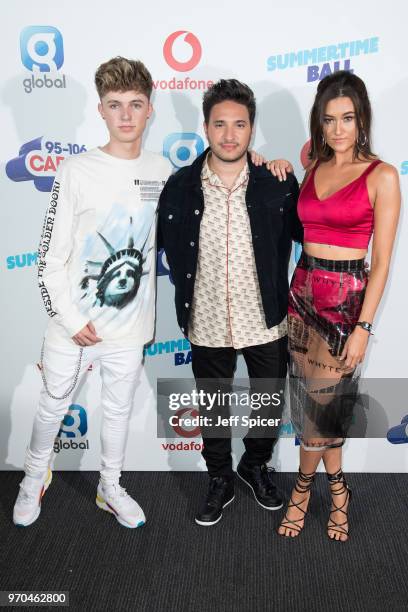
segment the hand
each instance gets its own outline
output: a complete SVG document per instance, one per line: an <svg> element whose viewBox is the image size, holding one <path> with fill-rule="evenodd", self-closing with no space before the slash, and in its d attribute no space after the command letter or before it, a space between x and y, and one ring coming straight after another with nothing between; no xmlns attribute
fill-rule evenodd
<svg viewBox="0 0 408 612"><path fill-rule="evenodd" d="M252 163L256 166L260 166L267 162L267 160L260 154L253 150L250 150L249 152L250 154Z"/></svg>
<svg viewBox="0 0 408 612"><path fill-rule="evenodd" d="M364 359L369 337L369 333L365 330L358 326L357 326L346 341L343 351L340 357L340 360L344 361L344 368L352 370L359 364L362 363Z"/></svg>
<svg viewBox="0 0 408 612"><path fill-rule="evenodd" d="M277 160L272 160L267 162L266 165L267 169L275 176L277 177L280 182L285 181L287 177L286 172L293 173L294 169L291 163L284 159L279 159Z"/></svg>
<svg viewBox="0 0 408 612"><path fill-rule="evenodd" d="M95 328L91 320L86 326L81 329L78 333L73 336L73 340L77 345L82 346L91 346L103 340L97 336Z"/></svg>

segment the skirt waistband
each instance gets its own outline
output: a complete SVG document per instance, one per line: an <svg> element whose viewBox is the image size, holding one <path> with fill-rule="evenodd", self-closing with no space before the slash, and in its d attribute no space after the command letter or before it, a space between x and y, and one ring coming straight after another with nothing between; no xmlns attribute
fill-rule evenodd
<svg viewBox="0 0 408 612"><path fill-rule="evenodd" d="M363 271L365 268L365 259L347 260L330 260L318 258L308 255L303 250L298 263L300 267L308 269L318 269L335 272L354 272Z"/></svg>

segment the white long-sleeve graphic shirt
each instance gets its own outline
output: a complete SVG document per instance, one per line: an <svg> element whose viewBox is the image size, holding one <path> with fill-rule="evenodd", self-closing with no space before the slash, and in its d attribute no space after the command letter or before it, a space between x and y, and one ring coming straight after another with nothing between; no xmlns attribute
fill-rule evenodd
<svg viewBox="0 0 408 612"><path fill-rule="evenodd" d="M50 318L46 334L48 340L57 345L73 343L72 336L79 332L89 321L93 322L98 336L105 342L123 346L132 346L150 341L154 334L156 257L155 241L157 201L163 186L171 172L171 163L162 156L142 150L138 159L126 160L114 157L96 148L88 152L68 158L61 165L57 173L45 218L38 256L38 276L39 286L46 310Z"/></svg>

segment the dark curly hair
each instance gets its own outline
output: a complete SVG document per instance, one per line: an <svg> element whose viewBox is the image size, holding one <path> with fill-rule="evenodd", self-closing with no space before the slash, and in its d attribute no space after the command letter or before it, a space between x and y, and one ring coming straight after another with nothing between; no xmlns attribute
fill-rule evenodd
<svg viewBox="0 0 408 612"><path fill-rule="evenodd" d="M215 83L204 93L203 100L203 111L205 122L208 124L212 107L217 104L229 100L234 101L247 107L251 126L253 125L255 119L256 107L256 101L253 91L245 84L235 79L222 79Z"/></svg>

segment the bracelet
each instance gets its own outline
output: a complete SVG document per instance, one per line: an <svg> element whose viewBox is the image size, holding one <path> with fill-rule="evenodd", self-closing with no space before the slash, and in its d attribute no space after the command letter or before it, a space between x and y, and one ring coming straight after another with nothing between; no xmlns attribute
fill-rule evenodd
<svg viewBox="0 0 408 612"><path fill-rule="evenodd" d="M371 335L374 335L372 329L372 324L368 322L364 321L358 321L355 325L360 327L366 331Z"/></svg>

